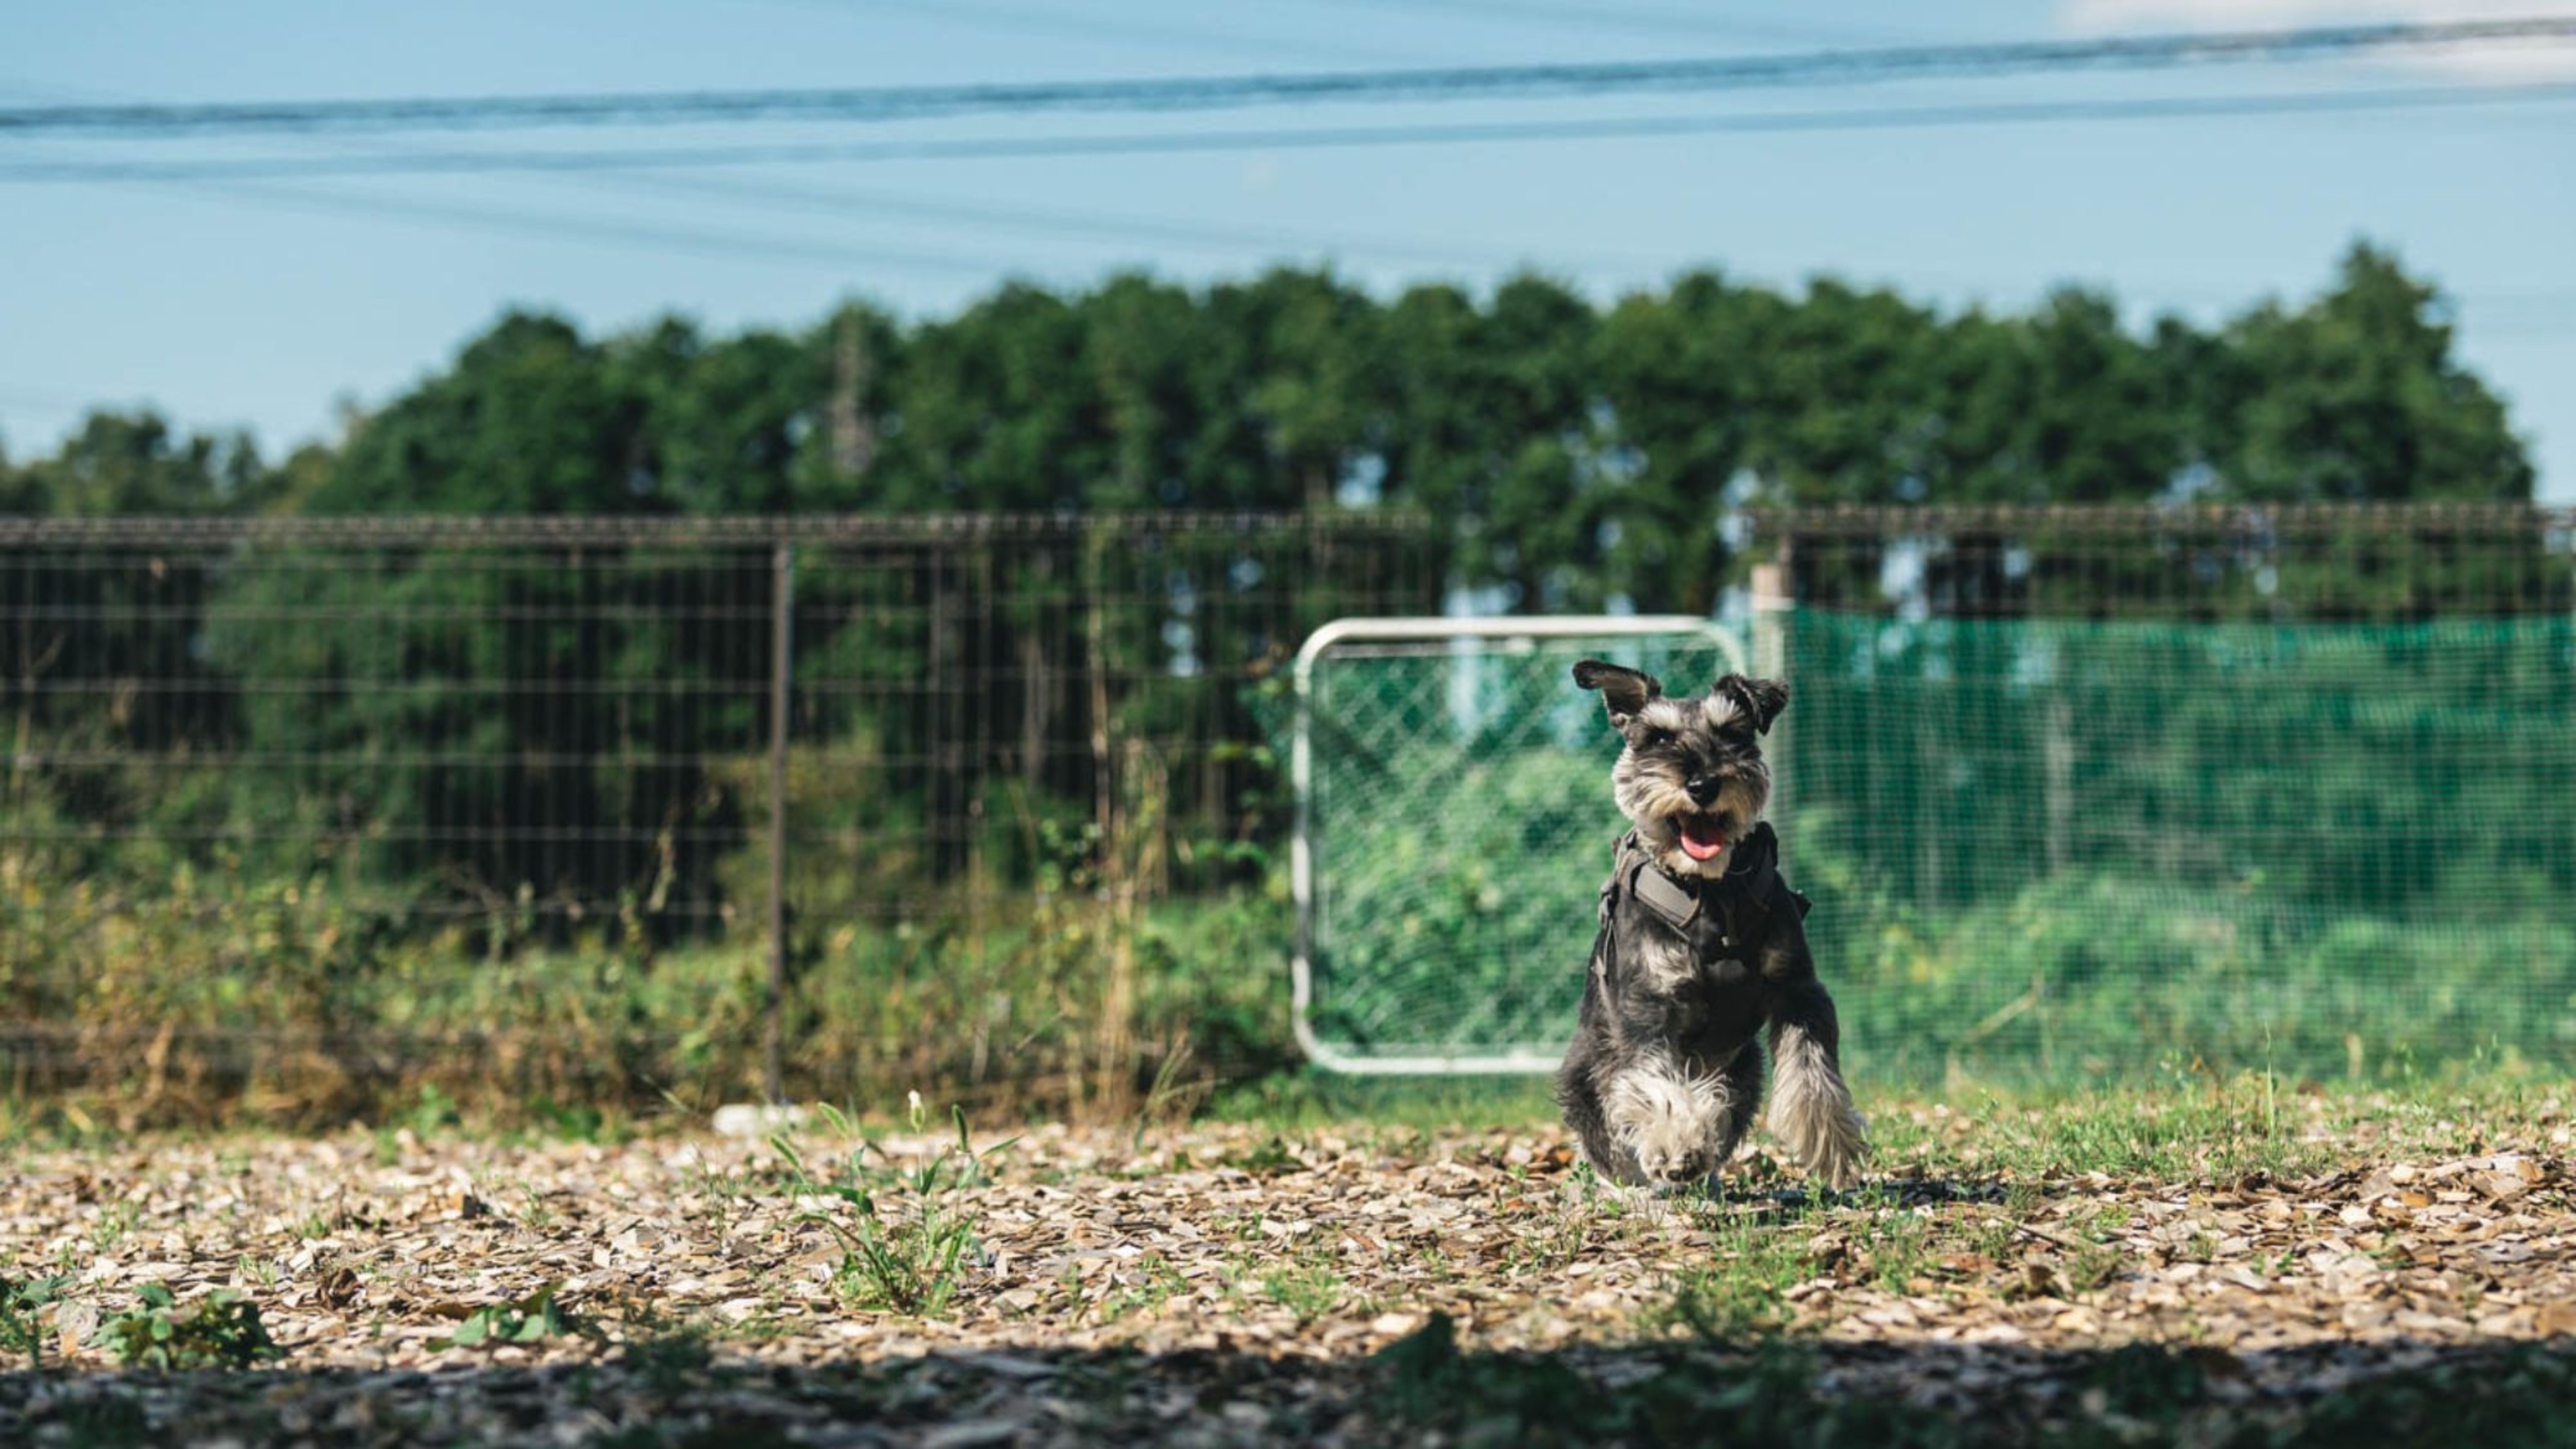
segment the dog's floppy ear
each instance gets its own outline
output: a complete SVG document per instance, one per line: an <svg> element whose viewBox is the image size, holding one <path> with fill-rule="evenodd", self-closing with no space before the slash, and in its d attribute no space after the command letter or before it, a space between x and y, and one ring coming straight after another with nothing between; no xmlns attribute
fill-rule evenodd
<svg viewBox="0 0 2576 1449"><path fill-rule="evenodd" d="M1767 732L1776 717L1788 703L1789 692L1785 683L1730 673L1716 680L1715 691L1736 701L1752 720L1758 732Z"/></svg>
<svg viewBox="0 0 2576 1449"><path fill-rule="evenodd" d="M1610 719L1614 726L1624 727L1649 701L1662 695L1660 680L1639 671L1588 658L1573 665L1573 678L1580 688L1602 691Z"/></svg>

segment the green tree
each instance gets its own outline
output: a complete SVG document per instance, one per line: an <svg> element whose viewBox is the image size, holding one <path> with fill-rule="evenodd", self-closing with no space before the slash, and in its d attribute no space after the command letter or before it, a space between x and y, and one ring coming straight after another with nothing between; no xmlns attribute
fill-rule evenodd
<svg viewBox="0 0 2576 1449"><path fill-rule="evenodd" d="M581 338L571 323L552 316L513 312L462 350L453 366L362 422L347 445L332 478L307 500L307 509L322 513L620 514L674 511L650 469L643 424L644 401L614 376L604 349Z"/></svg>
<svg viewBox="0 0 2576 1449"><path fill-rule="evenodd" d="M759 330L709 344L691 324L667 318L641 334L613 340L607 347L605 386L612 396L632 399L638 431L630 457L629 488L674 512L696 515L790 512L797 506L796 467L802 439L824 407L828 378L818 374L824 359L794 338Z"/></svg>
<svg viewBox="0 0 2576 1449"><path fill-rule="evenodd" d="M1762 446L1781 432L1778 395L1770 380L1786 369L1806 370L1805 357L1783 350L1792 307L1774 293L1732 285L1712 272L1680 277L1664 295L1634 294L1615 304L1595 337L1591 358L1609 431L1598 449L1606 464L1598 534L1604 539L1603 568L1643 610L1709 611L1731 563L1717 524L1729 507L1741 504ZM1794 486L1785 479L1772 479L1774 492Z"/></svg>
<svg viewBox="0 0 2576 1449"><path fill-rule="evenodd" d="M898 510L1054 510L1078 507L1088 490L1113 469L1113 450L1085 363L1086 326L1079 308L1042 288L1014 282L950 320L923 324L909 340L894 402L899 425L878 485L864 492L874 506Z"/></svg>
<svg viewBox="0 0 2576 1449"><path fill-rule="evenodd" d="M2335 288L2296 311L2269 302L2226 326L2203 421L2205 454L2225 496L2260 501L2521 501L2531 497L2535 479L2523 442L2512 433L2502 401L2456 360L2448 306L2433 286L2408 276L2392 253L2360 243L2345 256Z"/></svg>
<svg viewBox="0 0 2576 1449"><path fill-rule="evenodd" d="M36 460L16 472L14 511L56 516L211 515L257 511L270 500L275 481L246 435L181 434L154 411L121 412L92 411L52 457Z"/></svg>
<svg viewBox="0 0 2576 1449"><path fill-rule="evenodd" d="M1602 570L1604 493L1615 484L1616 461L1607 457L1607 420L1589 374L1597 316L1590 305L1559 282L1526 275L1506 282L1483 309L1464 290L1446 285L1414 287L1388 308L1380 327L1390 414L1362 463L1378 471L1383 496L1429 516L1457 521L1456 565L1464 582L1501 585L1512 607L1597 607L1616 587Z"/></svg>

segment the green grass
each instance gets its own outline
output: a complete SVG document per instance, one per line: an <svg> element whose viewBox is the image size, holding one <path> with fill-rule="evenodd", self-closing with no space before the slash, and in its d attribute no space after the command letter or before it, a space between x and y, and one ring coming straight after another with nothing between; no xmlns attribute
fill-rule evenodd
<svg viewBox="0 0 2576 1449"><path fill-rule="evenodd" d="M465 933L410 937L336 911L324 892L195 880L160 894L114 889L0 902L0 934L30 945L0 985L0 1008L70 1034L0 1105L0 1145L35 1127L61 1137L139 1123L380 1124L382 1156L465 1123L606 1143L758 1093L767 951L754 939L653 948L606 930L584 941L495 950ZM1821 902L1809 925L1845 1024L1847 1066L1864 1089L2041 1091L2266 1069L2283 1085L2551 1077L2576 1063L2576 1001L2562 980L2576 932L2552 914L2505 914L2469 932L2401 929L2364 911L2304 925L2258 894L2212 894L2178 915L2167 886L2104 875L2039 880L2016 893L1927 914L1875 893L1858 865L1808 847L1796 876ZM1128 919L1071 897L971 923L962 913L884 928L835 923L798 942L787 1015L790 1092L880 1115L908 1089L969 1103L987 1120L1045 1116L1097 1121L1171 1120L1198 1112L1304 1127L1360 1119L1421 1127L1470 1115L1504 1125L1552 1117L1545 1081L1524 1077L1393 1083L1304 1071L1290 1036L1285 987L1294 913L1276 887L1157 902ZM158 1058L136 1049L133 1022L165 1023L174 1033ZM1599 862L1569 858L1565 889L1587 903ZM1552 1007L1570 1014L1580 975L1571 964ZM1475 925L1464 916L1424 924L1434 935ZM254 1054L231 1049L247 1035L274 1045Z"/></svg>
<svg viewBox="0 0 2576 1449"><path fill-rule="evenodd" d="M1220 1120L1256 1121L1294 1132L1361 1121L1381 1131L1436 1128L1468 1121L1498 1127L1524 1126L1554 1120L1558 1112L1548 1080L1539 1076L1408 1078L1349 1076L1307 1070L1278 1073L1216 1091L1207 1103L1203 1115Z"/></svg>
<svg viewBox="0 0 2576 1449"><path fill-rule="evenodd" d="M0 983L0 1012L63 1032L0 1107L0 1142L33 1119L65 1132L132 1120L147 1102L150 1124L245 1123L301 1128L361 1119L424 1137L472 1119L560 1136L612 1141L658 1111L699 1112L759 1095L769 949L752 935L658 947L606 925L572 942L511 941L504 949L464 929L415 935L335 906L325 883L231 882L186 875L144 885L44 883L0 898L0 937L25 944ZM877 927L830 921L794 944L786 1064L794 1096L829 1094L875 1111L912 1089L973 1101L981 1113L1124 1118L1150 1106L1164 1116L1193 1108L1215 1082L1258 1079L1294 1067L1282 993L1294 918L1283 892L1263 889L1159 902L1126 917L1085 892L979 911L931 900L921 920ZM134 1035L138 1021L169 1030L149 1065ZM1133 984L1113 991L1123 961Z"/></svg>
<svg viewBox="0 0 2576 1449"><path fill-rule="evenodd" d="M1309 1262L1280 1268L1265 1274L1260 1281L1261 1290L1271 1302L1294 1313L1301 1322L1324 1318L1339 1308L1350 1294L1349 1285L1338 1271L1325 1263Z"/></svg>

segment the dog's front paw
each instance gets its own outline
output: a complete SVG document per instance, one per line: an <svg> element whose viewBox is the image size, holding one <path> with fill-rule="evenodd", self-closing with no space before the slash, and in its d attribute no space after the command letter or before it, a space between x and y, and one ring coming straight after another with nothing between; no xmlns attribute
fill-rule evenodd
<svg viewBox="0 0 2576 1449"><path fill-rule="evenodd" d="M1719 1165L1712 1152L1702 1145L1641 1149L1637 1155L1639 1174L1646 1186L1665 1193L1688 1189L1711 1178Z"/></svg>
<svg viewBox="0 0 2576 1449"><path fill-rule="evenodd" d="M1867 1123L1847 1098L1817 1102L1783 1122L1775 1120L1774 1125L1802 1166L1829 1188L1840 1191L1856 1184L1867 1156Z"/></svg>
<svg viewBox="0 0 2576 1449"><path fill-rule="evenodd" d="M1770 1129L1783 1140L1799 1164L1837 1191L1856 1182L1866 1155L1866 1123L1853 1104L1850 1093L1827 1053L1801 1033L1786 1033L1775 1045L1780 1067L1779 1088L1773 1099L1769 1116Z"/></svg>

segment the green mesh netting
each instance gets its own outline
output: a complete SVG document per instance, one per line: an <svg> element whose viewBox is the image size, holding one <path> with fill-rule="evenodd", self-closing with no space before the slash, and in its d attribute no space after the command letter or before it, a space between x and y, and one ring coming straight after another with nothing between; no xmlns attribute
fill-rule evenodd
<svg viewBox="0 0 2576 1449"><path fill-rule="evenodd" d="M2200 1065L2323 1077L2437 1071L2472 1057L2560 1069L2576 1059L2576 620L2447 621L2391 626L1912 621L1801 612L1782 623L1793 702L1772 742L1786 872L1817 904L1807 926L1842 1013L1853 1072L1886 1080L2078 1081ZM1604 779L1616 743L1565 671L1572 657L1647 653L1626 641L1580 641L1501 656L1468 646L1357 653L1320 660L1312 696L1315 1031L1350 1052L1561 1050L1579 991L1596 890L1618 827ZM1648 661L1676 686L1714 671L1704 662Z"/></svg>
<svg viewBox="0 0 2576 1449"><path fill-rule="evenodd" d="M1561 1054L1580 994L1599 888L1621 825L1607 782L1618 745L1597 697L1571 684L1572 662L1590 655L1640 664L1678 688L1700 688L1731 665L1706 633L1583 638L1339 643L1315 658L1302 705L1310 746L1304 834L1311 868L1307 948L1314 994L1307 1024L1328 1051L1364 1062L1403 1057L1488 1057Z"/></svg>
<svg viewBox="0 0 2576 1449"><path fill-rule="evenodd" d="M1784 832L1794 877L1819 903L1808 927L1843 1012L1855 1060L1884 1075L1920 1077L1955 1069L1990 1078L2062 1081L2199 1064L2323 1076L2437 1069L2474 1053L2559 1065L2576 1053L2576 851L2576 624L2565 618L2392 626L1901 621L1806 612L1787 623L1794 700L1782 759Z"/></svg>

